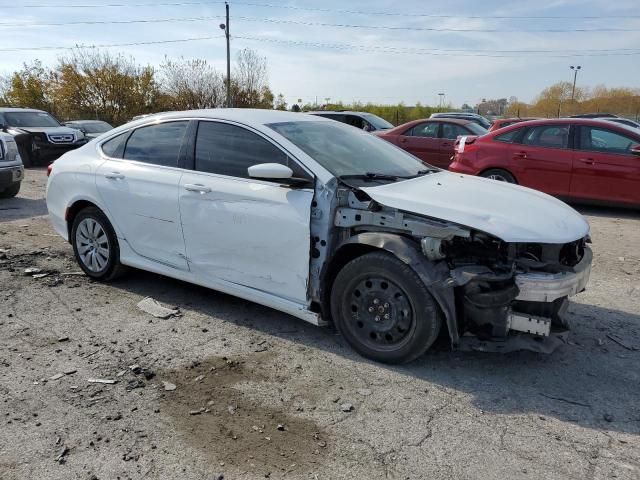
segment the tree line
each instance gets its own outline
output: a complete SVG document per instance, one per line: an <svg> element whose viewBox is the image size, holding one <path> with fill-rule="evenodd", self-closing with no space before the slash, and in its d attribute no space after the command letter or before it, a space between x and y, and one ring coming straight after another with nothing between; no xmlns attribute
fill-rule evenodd
<svg viewBox="0 0 640 480"><path fill-rule="evenodd" d="M46 67L38 60L23 65L22 69L0 78L0 106L14 106L35 108L47 111L64 120L97 118L118 125L126 122L136 115L165 111L223 107L226 103L226 78L204 59L166 59L158 68L138 65L133 58L98 50L78 48L61 57L53 67ZM275 99L268 85L267 59L247 48L238 53L231 77L231 91L232 105L238 107L273 108Z"/></svg>
<svg viewBox="0 0 640 480"><path fill-rule="evenodd" d="M36 108L48 111L64 120L97 118L119 126L137 115L164 111L222 107L226 105L226 77L203 59L166 58L159 67L138 65L133 58L96 49L78 48L59 58L55 66L47 67L37 60L24 65L20 70L0 78L0 106L18 106ZM484 99L473 107L465 104L460 110L477 112L487 116L554 117L583 113L606 112L636 119L640 118L640 88L577 87L574 92L571 82L559 82L545 89L530 103L521 102L514 97L491 100ZM420 104L408 105L402 103L391 105L363 103L304 104L300 101L289 108L282 93L275 97L269 86L267 60L251 49L244 49L237 54L231 77L231 99L233 107L305 111L323 109L365 111L381 117L395 125L422 118L428 118L433 112L454 110L450 104L439 108Z"/></svg>
<svg viewBox="0 0 640 480"><path fill-rule="evenodd" d="M574 92L572 82L559 82L544 89L530 104L516 101L510 101L505 110L505 116L538 117L563 117L571 115L589 113L611 113L633 119L640 119L640 89L621 87L611 88L601 85L592 88L586 87L576 87Z"/></svg>

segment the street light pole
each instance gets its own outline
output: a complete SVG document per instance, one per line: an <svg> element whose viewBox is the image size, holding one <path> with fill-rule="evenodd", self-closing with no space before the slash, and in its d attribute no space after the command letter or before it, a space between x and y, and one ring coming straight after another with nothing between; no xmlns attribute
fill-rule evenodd
<svg viewBox="0 0 640 480"><path fill-rule="evenodd" d="M227 66L226 89L226 105L229 109L231 106L231 94L230 71L230 44L229 21L229 4L225 1L226 17L226 24L220 24L220 28L225 31L226 42L227 56Z"/></svg>
<svg viewBox="0 0 640 480"><path fill-rule="evenodd" d="M445 93L438 93L439 97L439 110L441 110L444 103L444 99Z"/></svg>
<svg viewBox="0 0 640 480"><path fill-rule="evenodd" d="M574 78L573 83L571 100L573 104L575 94L576 83L578 71L581 69L581 66L577 65L579 66L570 66L570 69L574 71Z"/></svg>

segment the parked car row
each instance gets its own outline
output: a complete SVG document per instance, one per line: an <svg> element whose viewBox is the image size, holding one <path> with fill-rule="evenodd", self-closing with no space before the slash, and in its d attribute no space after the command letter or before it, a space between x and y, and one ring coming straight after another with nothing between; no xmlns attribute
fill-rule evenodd
<svg viewBox="0 0 640 480"><path fill-rule="evenodd" d="M428 119L416 120L391 128L375 130L373 134L407 151L429 165L459 173L474 175L529 187L565 199L631 206L640 206L640 130L635 122L608 114L583 114L564 119L511 118L499 119L491 123L475 113L435 113ZM341 119L326 113L327 118Z"/></svg>
<svg viewBox="0 0 640 480"><path fill-rule="evenodd" d="M621 124L596 118L567 118L529 121L507 127L479 137L469 137L459 140L453 163L448 167L453 172L476 175L529 187L563 198L582 201L592 201L640 207L640 130Z"/></svg>
<svg viewBox="0 0 640 480"><path fill-rule="evenodd" d="M67 122L63 124L50 114L41 110L25 108L5 108L0 108L0 131L12 136L17 146L23 165L27 167L42 165L46 165L68 151L78 148L97 136L109 130L114 127L105 122L91 120Z"/></svg>

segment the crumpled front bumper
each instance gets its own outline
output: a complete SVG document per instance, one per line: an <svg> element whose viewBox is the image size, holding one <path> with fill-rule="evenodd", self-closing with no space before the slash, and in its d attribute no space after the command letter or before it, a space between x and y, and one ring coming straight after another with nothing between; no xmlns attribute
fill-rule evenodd
<svg viewBox="0 0 640 480"><path fill-rule="evenodd" d="M585 247L585 252L581 261L570 271L558 273L544 273L540 272L530 273L525 273L516 275L515 280L520 292L515 300L538 302L552 302L559 298L573 296L585 290L590 274L593 255L590 247Z"/></svg>

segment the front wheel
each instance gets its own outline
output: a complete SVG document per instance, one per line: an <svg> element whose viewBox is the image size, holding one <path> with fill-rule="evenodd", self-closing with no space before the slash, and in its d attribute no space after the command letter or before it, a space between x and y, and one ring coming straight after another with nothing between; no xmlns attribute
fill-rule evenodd
<svg viewBox="0 0 640 480"><path fill-rule="evenodd" d="M392 255L386 252L374 252L356 258L343 267L336 277L331 294L331 309L334 323L350 345L360 354L373 360L385 363L403 363L411 361L422 355L435 341L441 328L442 318L440 311L433 298L416 273L408 266Z"/></svg>
<svg viewBox="0 0 640 480"><path fill-rule="evenodd" d="M11 198L16 196L19 192L21 187L21 183L19 182L8 187L2 191L0 191L0 198Z"/></svg>
<svg viewBox="0 0 640 480"><path fill-rule="evenodd" d="M79 212L74 220L71 233L71 237L74 253L81 268L87 275L95 279L108 281L117 277L124 269L119 260L119 246L115 232L109 221L102 211L94 207L88 207Z"/></svg>
<svg viewBox="0 0 640 480"><path fill-rule="evenodd" d="M503 182L515 184L517 183L515 178L512 174L505 170L501 169L491 169L482 173L480 176L490 179Z"/></svg>

